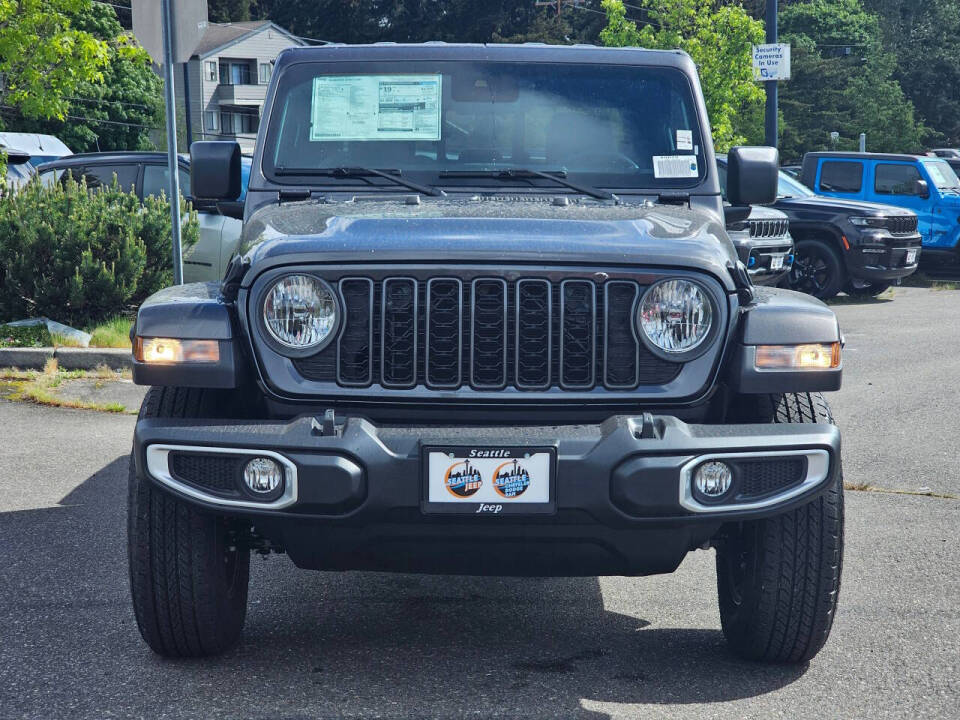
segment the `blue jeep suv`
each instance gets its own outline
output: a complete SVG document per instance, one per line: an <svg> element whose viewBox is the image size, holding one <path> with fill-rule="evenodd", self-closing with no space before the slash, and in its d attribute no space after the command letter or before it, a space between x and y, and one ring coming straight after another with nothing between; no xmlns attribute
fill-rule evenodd
<svg viewBox="0 0 960 720"><path fill-rule="evenodd" d="M922 261L924 268L934 272L947 272L960 268L960 179L946 160L936 157L910 155L839 152L813 152L804 157L801 179L803 183L820 195L873 201L906 208L917 213L923 248Z"/></svg>

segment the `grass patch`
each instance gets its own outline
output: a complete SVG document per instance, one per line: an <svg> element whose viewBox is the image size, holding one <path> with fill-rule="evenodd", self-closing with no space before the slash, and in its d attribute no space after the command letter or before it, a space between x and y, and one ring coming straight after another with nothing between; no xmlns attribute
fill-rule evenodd
<svg viewBox="0 0 960 720"><path fill-rule="evenodd" d="M129 370L116 372L104 366L92 371L79 370L63 371L58 368L56 359L52 358L47 363L43 371L30 370L26 371L13 370L4 370L0 375L0 381L5 387L2 396L10 400L28 401L50 406L94 410L116 413L125 413L129 410L121 403L98 403L62 398L56 394L55 389L65 381L74 379L93 378L100 383L109 380L130 379L131 375Z"/></svg>
<svg viewBox="0 0 960 720"><path fill-rule="evenodd" d="M88 330L91 335L90 347L113 348L131 348L129 334L132 324L131 319L120 316L111 319Z"/></svg>

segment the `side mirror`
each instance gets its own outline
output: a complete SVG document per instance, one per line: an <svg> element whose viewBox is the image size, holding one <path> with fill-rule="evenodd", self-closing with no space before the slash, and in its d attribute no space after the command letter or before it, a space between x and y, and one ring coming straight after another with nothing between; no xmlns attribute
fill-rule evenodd
<svg viewBox="0 0 960 720"><path fill-rule="evenodd" d="M776 148L768 147L735 147L728 152L727 199L733 206L766 205L776 202L778 188L779 154Z"/></svg>
<svg viewBox="0 0 960 720"><path fill-rule="evenodd" d="M930 196L929 186L926 180L916 180L914 184L914 194L924 199L928 199Z"/></svg>
<svg viewBox="0 0 960 720"><path fill-rule="evenodd" d="M241 152L239 144L233 141L198 141L191 144L190 149L191 163L190 167L192 194L198 200L226 200L235 201L241 195Z"/></svg>

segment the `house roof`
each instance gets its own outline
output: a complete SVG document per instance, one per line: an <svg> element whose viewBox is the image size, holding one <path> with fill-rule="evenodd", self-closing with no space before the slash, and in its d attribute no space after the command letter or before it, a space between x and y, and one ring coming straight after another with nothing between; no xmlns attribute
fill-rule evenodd
<svg viewBox="0 0 960 720"><path fill-rule="evenodd" d="M202 38L194 51L193 56L203 58L223 50L243 40L269 28L283 34L298 45L305 45L302 41L283 28L269 21L264 20L227 23L208 23L207 27Z"/></svg>

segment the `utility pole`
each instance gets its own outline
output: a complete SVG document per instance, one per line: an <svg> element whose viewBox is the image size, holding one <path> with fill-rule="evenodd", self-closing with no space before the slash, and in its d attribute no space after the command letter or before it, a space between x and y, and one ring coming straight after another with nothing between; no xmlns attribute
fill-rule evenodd
<svg viewBox="0 0 960 720"><path fill-rule="evenodd" d="M536 7L556 7L556 13L559 18L563 5L568 4L573 5L577 4L578 0L538 0L534 3Z"/></svg>
<svg viewBox="0 0 960 720"><path fill-rule="evenodd" d="M773 147L778 147L778 80L766 81L766 110L765 131L766 145ZM778 0L767 0L765 20L766 26L766 44L778 44Z"/></svg>
<svg viewBox="0 0 960 720"><path fill-rule="evenodd" d="M169 179L171 219L172 225L172 252L174 284L178 285L183 283L182 270L179 177L178 168L174 76L173 26L170 0L161 0L164 81Z"/></svg>

